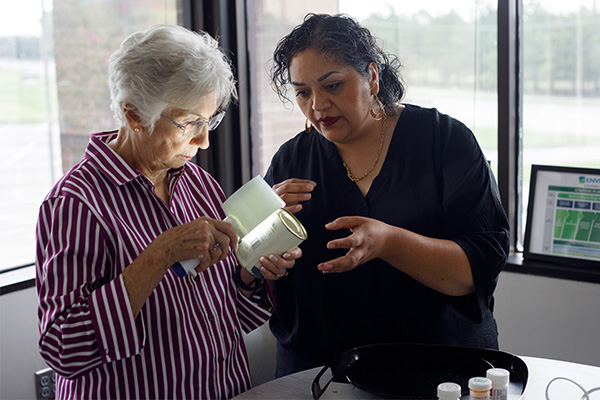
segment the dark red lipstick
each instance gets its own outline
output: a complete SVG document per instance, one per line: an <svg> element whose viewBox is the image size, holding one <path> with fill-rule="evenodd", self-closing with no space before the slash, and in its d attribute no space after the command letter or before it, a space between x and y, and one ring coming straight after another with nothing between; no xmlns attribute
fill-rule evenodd
<svg viewBox="0 0 600 400"><path fill-rule="evenodd" d="M320 124L324 127L328 127L333 125L341 118L339 117L326 117L324 118L320 118L319 120Z"/></svg>

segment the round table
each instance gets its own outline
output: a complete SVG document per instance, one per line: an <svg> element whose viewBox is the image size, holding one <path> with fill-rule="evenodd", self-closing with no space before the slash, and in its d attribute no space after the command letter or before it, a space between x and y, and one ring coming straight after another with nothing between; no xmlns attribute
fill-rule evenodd
<svg viewBox="0 0 600 400"><path fill-rule="evenodd" d="M529 400L540 400L545 399L546 388L553 379L559 377L567 378L576 382L588 391L600 386L600 367L536 357L519 356L527 364L529 375L524 395L520 398ZM303 371L267 382L235 397L236 400L281 399L292 399L297 400L312 399L311 386L313 381L322 368L319 367ZM332 382L323 394L320 399L380 399L380 397L356 388L350 384ZM550 385L549 394L550 400L581 399L583 392L575 384L562 380L557 380ZM590 398L595 399L598 393L593 393ZM509 396L510 400L519 398L518 396ZM322 378L321 382L325 382L329 379Z"/></svg>

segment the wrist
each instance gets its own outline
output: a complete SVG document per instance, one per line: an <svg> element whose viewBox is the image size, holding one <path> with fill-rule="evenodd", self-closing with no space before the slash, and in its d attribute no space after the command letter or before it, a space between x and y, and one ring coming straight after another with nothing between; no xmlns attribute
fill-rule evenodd
<svg viewBox="0 0 600 400"><path fill-rule="evenodd" d="M257 280L262 280L262 278L259 278L252 274L244 268L238 265L240 272L239 272L241 280L247 285L251 285Z"/></svg>
<svg viewBox="0 0 600 400"><path fill-rule="evenodd" d="M154 263L160 264L166 273L170 267L174 264L180 260L176 260L174 252L172 247L166 244L163 239L166 232L163 232L144 249L140 255L144 254L146 256Z"/></svg>
<svg viewBox="0 0 600 400"><path fill-rule="evenodd" d="M254 291L262 287L263 282L263 278L257 278L246 271L242 269L240 265L238 265L235 270L233 275L233 279L236 284L242 289L248 291ZM251 280L247 279L251 277ZM244 278L242 277L244 274Z"/></svg>

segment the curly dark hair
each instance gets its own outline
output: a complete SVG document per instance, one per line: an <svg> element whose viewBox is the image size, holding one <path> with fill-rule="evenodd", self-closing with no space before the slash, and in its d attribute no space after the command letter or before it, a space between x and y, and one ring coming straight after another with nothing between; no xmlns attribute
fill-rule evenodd
<svg viewBox="0 0 600 400"><path fill-rule="evenodd" d="M289 64L291 60L297 53L308 49L312 49L323 54L330 59L342 65L352 66L358 73L364 76L368 75L368 65L372 62L376 63L379 74L379 84L380 90L378 96L384 105L388 114L395 114L397 108L393 106L403 98L405 91L405 87L400 72L401 64L396 56L384 52L379 46L369 30L363 27L352 17L342 14L331 15L310 13L305 16L303 23L297 26L286 36L279 41L274 51L271 69L271 85L283 103L292 101L287 97L288 84L290 80L289 73Z"/></svg>

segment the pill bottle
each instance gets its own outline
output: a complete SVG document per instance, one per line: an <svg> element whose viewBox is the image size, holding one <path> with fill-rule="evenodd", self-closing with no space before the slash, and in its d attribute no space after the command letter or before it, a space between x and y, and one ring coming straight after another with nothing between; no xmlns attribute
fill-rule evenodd
<svg viewBox="0 0 600 400"><path fill-rule="evenodd" d="M490 392L492 385L491 380L485 377L474 377L469 379L468 385L470 392L470 399L483 400L490 400Z"/></svg>
<svg viewBox="0 0 600 400"><path fill-rule="evenodd" d="M460 385L452 382L446 382L439 384L437 388L437 392L438 400L459 400L461 396L461 389Z"/></svg>
<svg viewBox="0 0 600 400"><path fill-rule="evenodd" d="M507 400L508 396L508 390L509 386L510 374L507 370L500 368L493 368L486 371L486 377L491 380L492 384L492 388L490 394L490 400Z"/></svg>

